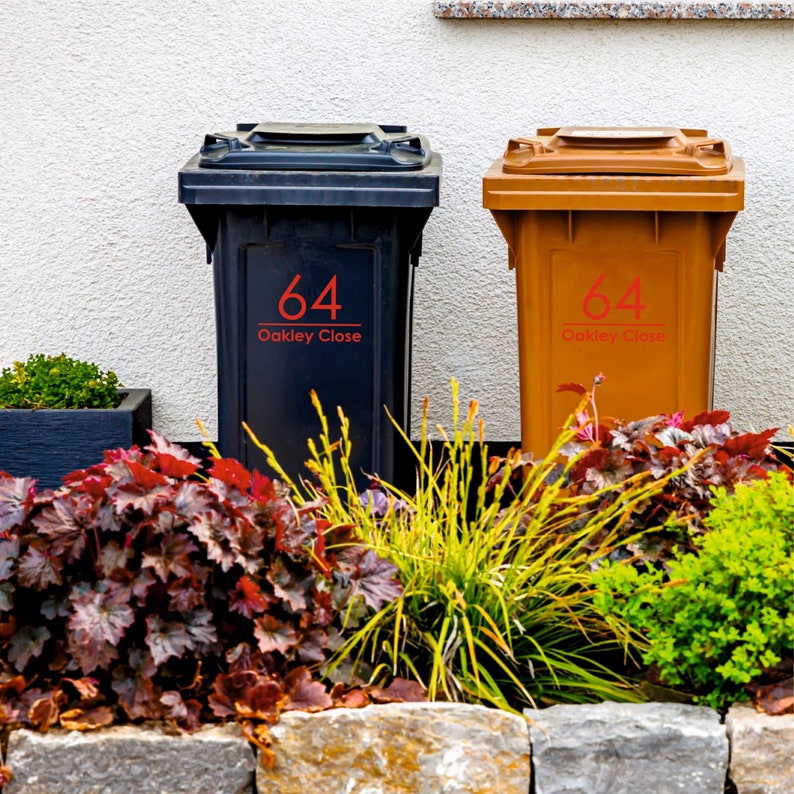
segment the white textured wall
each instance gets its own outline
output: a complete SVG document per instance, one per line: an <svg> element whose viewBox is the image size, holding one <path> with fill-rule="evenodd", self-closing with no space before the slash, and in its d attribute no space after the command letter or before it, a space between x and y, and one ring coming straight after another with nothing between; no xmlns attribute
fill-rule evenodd
<svg viewBox="0 0 794 794"><path fill-rule="evenodd" d="M0 3L0 366L34 352L67 352L115 369L126 386L149 386L154 392L156 428L177 440L196 440L195 416L215 431L214 325L211 275L198 232L176 199L176 171L198 149L204 133L231 128L239 121L371 121L404 124L427 135L444 157L442 204L428 223L417 283L414 384L415 406L427 394L440 409L448 402L448 377L460 379L464 396L479 398L492 440L517 440L519 432L514 286L501 236L481 203L481 176L511 136L533 132L536 126L577 123L700 126L728 140L747 163L747 206L729 235L727 263L720 287L715 404L730 410L741 427L780 425L792 420L792 216L792 30L790 22L718 21L446 21L433 18L431 0L246 1L42 0Z"/></svg>

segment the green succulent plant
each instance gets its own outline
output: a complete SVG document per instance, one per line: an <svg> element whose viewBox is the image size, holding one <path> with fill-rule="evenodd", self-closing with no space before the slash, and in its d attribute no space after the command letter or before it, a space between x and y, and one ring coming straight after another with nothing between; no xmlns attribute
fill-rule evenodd
<svg viewBox="0 0 794 794"><path fill-rule="evenodd" d="M56 356L33 354L24 362L17 361L10 367L3 369L0 375L0 407L16 409L115 408L120 402L118 390L121 386L115 373L111 371L103 372L97 365L71 358L62 353Z"/></svg>

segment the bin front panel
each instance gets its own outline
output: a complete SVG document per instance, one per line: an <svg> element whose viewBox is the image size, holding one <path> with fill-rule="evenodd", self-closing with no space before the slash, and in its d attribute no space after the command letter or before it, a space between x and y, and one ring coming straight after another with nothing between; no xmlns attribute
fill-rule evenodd
<svg viewBox="0 0 794 794"><path fill-rule="evenodd" d="M516 264L521 386L522 445L537 455L544 454L575 405L570 393L554 391L559 384L577 382L589 386L597 373L607 376L597 395L599 414L629 420L685 409L690 414L710 407L713 358L715 279L712 220L707 213L604 212L525 212L519 213Z"/></svg>
<svg viewBox="0 0 794 794"><path fill-rule="evenodd" d="M377 467L379 434L372 430L383 401L377 371L378 330L382 321L379 300L382 270L379 248L369 245L339 247L301 244L292 246L277 243L245 249L246 317L245 342L247 380L242 413L256 434L276 451L277 458L294 473L308 456L307 437L317 437L320 423L308 396L314 388L329 419L336 424L336 405L341 405L348 416L353 417L352 434L353 447L368 472ZM371 455L362 454L371 444Z"/></svg>
<svg viewBox="0 0 794 794"><path fill-rule="evenodd" d="M309 456L306 439L319 437L321 426L309 394L316 391L331 426L332 439L338 436L337 406L341 406L350 422L354 472L392 476L395 436L383 406L387 405L399 423L407 423L410 344L412 269L399 215L314 207L247 210L243 208L225 212L215 258L218 319L220 445L223 454L238 457L245 465L269 472L263 455L249 440L240 427L243 420L273 452L290 477L309 474L303 465Z"/></svg>

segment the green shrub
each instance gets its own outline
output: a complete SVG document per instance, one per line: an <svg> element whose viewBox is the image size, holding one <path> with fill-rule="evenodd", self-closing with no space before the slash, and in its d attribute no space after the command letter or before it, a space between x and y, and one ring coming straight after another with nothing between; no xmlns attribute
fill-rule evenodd
<svg viewBox="0 0 794 794"><path fill-rule="evenodd" d="M430 699L487 703L510 709L560 702L641 699L618 673L632 632L620 619L606 619L593 603L590 570L594 560L611 553L625 517L664 487L667 478L642 473L621 483L621 495L601 508L610 486L589 494L571 494L568 476L578 457L561 467L557 462L561 446L571 441L577 429L565 429L545 460L528 467L517 494L512 493L511 475L522 461L517 453L505 461L489 460L476 402L462 417L453 380L453 430L449 435L439 428L445 442L440 460L434 460L427 430L427 402L423 413L419 445L413 445L397 425L397 429L414 454L418 485L410 493L385 482L376 482L361 498L349 465L350 446L348 421L340 410L340 440L332 438L327 420L314 396L322 427L318 445L310 441L311 458L308 464L320 487L304 484L305 492L291 482L295 500L322 505L320 514L333 526L353 526L376 553L396 567L404 593L365 619L350 608L337 655L328 667L352 664L354 674L397 675L413 679L425 686ZM266 446L255 440L282 477L289 481Z"/></svg>
<svg viewBox="0 0 794 794"><path fill-rule="evenodd" d="M794 488L784 472L773 472L765 479L737 485L731 494L724 488L713 488L712 510L702 519L707 533L693 540L696 552L675 551L667 573L649 566L642 574L628 564L605 566L595 574L601 608L620 617L645 634L650 645L642 658L646 664L657 666L663 683L692 691L695 701L718 709L749 697L745 686L782 660L794 647L794 584L792 565L794 561Z"/></svg>
<svg viewBox="0 0 794 794"><path fill-rule="evenodd" d="M16 362L9 368L5 368L0 375L0 407L17 409L114 408L121 402L117 390L121 386L114 371L102 372L96 365L70 358L63 354L53 357L40 354L30 356L26 362Z"/></svg>

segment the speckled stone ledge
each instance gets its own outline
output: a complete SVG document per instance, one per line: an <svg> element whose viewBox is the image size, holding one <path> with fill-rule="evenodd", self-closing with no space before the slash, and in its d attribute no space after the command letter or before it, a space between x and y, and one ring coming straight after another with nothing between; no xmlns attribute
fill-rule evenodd
<svg viewBox="0 0 794 794"><path fill-rule="evenodd" d="M434 0L434 16L445 19L674 19L699 20L785 20L794 18L794 5L790 2L720 2L716 0L684 0L680 2L644 2L640 0L621 2L609 0L485 0Z"/></svg>

